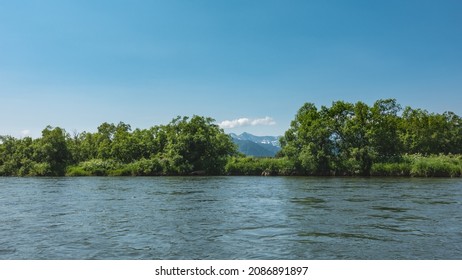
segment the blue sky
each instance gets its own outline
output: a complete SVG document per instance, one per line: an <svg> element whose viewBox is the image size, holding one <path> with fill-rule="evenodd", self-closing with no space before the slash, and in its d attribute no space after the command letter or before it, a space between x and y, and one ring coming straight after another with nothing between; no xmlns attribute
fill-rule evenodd
<svg viewBox="0 0 462 280"><path fill-rule="evenodd" d="M296 112L304 102L314 102L317 106L329 105L336 100L373 102L383 98L396 98L401 105L422 108L435 112L452 111L462 116L462 1L320 1L256 1L224 0L144 1L140 0L84 1L12 1L0 0L0 133L20 137L24 135L40 136L40 131L48 125L64 127L69 132L95 131L102 122L125 122L140 128L167 123L177 115L199 115L212 117L225 126L227 132L239 133L245 131L259 135L280 135L287 129Z"/></svg>

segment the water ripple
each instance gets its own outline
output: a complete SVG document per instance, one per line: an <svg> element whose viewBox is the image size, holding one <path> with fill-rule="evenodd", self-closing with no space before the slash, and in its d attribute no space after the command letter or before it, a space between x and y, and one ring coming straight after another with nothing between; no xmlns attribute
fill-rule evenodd
<svg viewBox="0 0 462 280"><path fill-rule="evenodd" d="M207 177L203 178L175 177L110 178L0 178L0 259L461 259L462 216L459 211L462 200L462 180L395 179L271 177Z"/></svg>
<svg viewBox="0 0 462 280"><path fill-rule="evenodd" d="M357 233L348 233L328 232L304 232L299 234L300 237L324 237L336 239L351 239L349 238L357 239L361 239L376 240L380 241L389 240L378 237L370 235Z"/></svg>
<svg viewBox="0 0 462 280"><path fill-rule="evenodd" d="M406 212L411 209L399 207L380 206L374 206L370 208L374 210L375 210L391 212L401 213L402 212Z"/></svg>

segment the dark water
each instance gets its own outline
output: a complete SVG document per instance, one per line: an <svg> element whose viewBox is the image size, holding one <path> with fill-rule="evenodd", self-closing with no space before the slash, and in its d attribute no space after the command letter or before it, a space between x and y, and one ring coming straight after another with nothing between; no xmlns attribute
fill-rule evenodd
<svg viewBox="0 0 462 280"><path fill-rule="evenodd" d="M0 259L462 259L462 179L404 179L237 177L156 177L152 178L0 178Z"/></svg>

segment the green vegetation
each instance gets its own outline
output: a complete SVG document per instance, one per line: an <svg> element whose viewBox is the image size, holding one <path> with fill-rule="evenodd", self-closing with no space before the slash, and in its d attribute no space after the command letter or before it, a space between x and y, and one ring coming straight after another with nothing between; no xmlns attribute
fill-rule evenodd
<svg viewBox="0 0 462 280"><path fill-rule="evenodd" d="M287 132L281 140L282 151L278 154L293 161L297 173L305 175L360 175L364 176L375 175L428 176L460 176L461 157L452 155L462 153L462 122L460 117L451 112L447 112L443 114L432 114L423 110L406 107L400 116L401 106L393 99L377 100L371 107L361 102L355 104L338 101L333 103L331 107L322 107L318 110L314 104L307 103L301 107ZM411 157L407 154L417 154Z"/></svg>
<svg viewBox="0 0 462 280"><path fill-rule="evenodd" d="M417 154L415 155L407 155L403 156L402 162L386 163L377 163L372 166L371 175L380 176L402 176L425 177L460 177L462 174L462 155L453 156L455 155L440 155L424 156Z"/></svg>
<svg viewBox="0 0 462 280"><path fill-rule="evenodd" d="M130 125L121 122L117 125L105 123L99 126L97 133L87 133L77 134L72 137L61 128L48 127L42 131L42 137L38 139L27 137L19 140L9 136L1 136L0 141L0 176L97 176L160 175L180 175L199 174L214 175L223 174L229 157L237 154L236 148L231 139L215 124L213 119L197 116L191 118L185 117L178 117L173 120L168 125L156 126L149 129L136 129L132 131Z"/></svg>
<svg viewBox="0 0 462 280"><path fill-rule="evenodd" d="M174 175L294 175L385 176L460 177L462 173L462 119L451 111L441 114L430 113L424 110L407 107L403 110L395 99L377 100L371 107L361 102L354 104L341 101L334 102L331 107L322 106L319 110L314 104L306 103L300 108L286 133L280 140L282 148L274 158L256 158L240 155L232 139L209 118L197 116L175 118L169 124L134 130L129 125L122 122L116 125L107 123L100 125L95 133L84 132L72 136L61 128L46 127L42 132L42 138L34 139L29 137L18 139L8 136L0 136L0 176L151 176Z"/></svg>
<svg viewBox="0 0 462 280"><path fill-rule="evenodd" d="M266 176L275 175L291 175L295 174L295 169L292 162L286 158L267 158L245 157L232 157L228 162L225 168L228 175L268 175Z"/></svg>

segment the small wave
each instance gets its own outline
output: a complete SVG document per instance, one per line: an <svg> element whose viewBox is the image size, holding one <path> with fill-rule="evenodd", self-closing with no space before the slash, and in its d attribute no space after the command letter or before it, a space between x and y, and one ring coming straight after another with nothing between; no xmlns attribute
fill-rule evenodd
<svg viewBox="0 0 462 280"><path fill-rule="evenodd" d="M406 228L401 227L397 225L389 225L377 224L372 226L375 228L380 229L381 229L393 232L405 233L414 232L414 230Z"/></svg>
<svg viewBox="0 0 462 280"><path fill-rule="evenodd" d="M345 201L354 202L367 202L371 200L367 198L348 198L346 199L345 200Z"/></svg>
<svg viewBox="0 0 462 280"><path fill-rule="evenodd" d="M395 207L379 206L373 206L372 209L374 210L385 211L401 213L402 212L406 212L411 209L399 207Z"/></svg>
<svg viewBox="0 0 462 280"><path fill-rule="evenodd" d="M290 201L294 203L309 204L315 204L326 203L326 200L320 198L312 197L307 197L303 198L292 198Z"/></svg>
<svg viewBox="0 0 462 280"><path fill-rule="evenodd" d="M0 255L8 255L16 253L16 248L0 248Z"/></svg>
<svg viewBox="0 0 462 280"><path fill-rule="evenodd" d="M375 240L379 240L383 241L385 239L374 236L364 234L356 233L348 233L322 232L304 232L297 234L301 237L326 237L330 238L349 239L360 239Z"/></svg>
<svg viewBox="0 0 462 280"><path fill-rule="evenodd" d="M452 201L434 200L414 200L413 202L417 204L430 205L446 205L455 204L458 202Z"/></svg>
<svg viewBox="0 0 462 280"><path fill-rule="evenodd" d="M174 191L169 194L174 195L187 195L200 193L204 193L204 191Z"/></svg>
<svg viewBox="0 0 462 280"><path fill-rule="evenodd" d="M368 215L368 217L374 218L389 219L395 218L391 215L387 214L370 214L372 215Z"/></svg>
<svg viewBox="0 0 462 280"><path fill-rule="evenodd" d="M407 215L409 216L405 216L397 218L396 219L396 220L403 221L425 221L430 220L429 218L425 217L418 216L412 215Z"/></svg>
<svg viewBox="0 0 462 280"><path fill-rule="evenodd" d="M192 199L191 201L200 202L200 203L209 202L216 202L220 200L215 199L195 199L197 200Z"/></svg>

